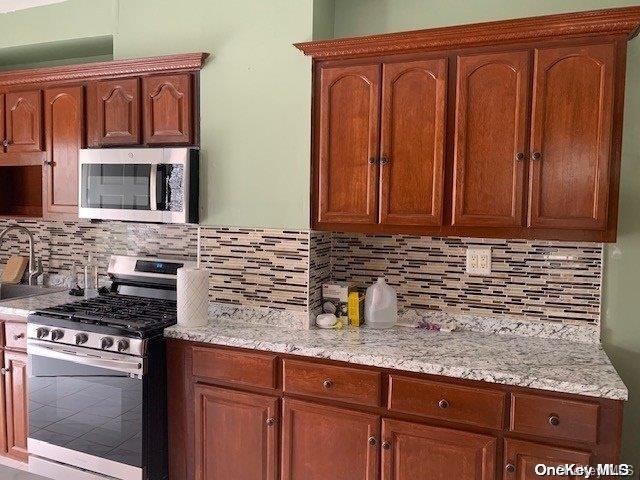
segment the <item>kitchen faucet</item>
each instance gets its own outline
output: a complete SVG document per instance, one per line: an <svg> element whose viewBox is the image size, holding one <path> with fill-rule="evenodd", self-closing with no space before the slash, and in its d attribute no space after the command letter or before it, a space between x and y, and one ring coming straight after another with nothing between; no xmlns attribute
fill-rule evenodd
<svg viewBox="0 0 640 480"><path fill-rule="evenodd" d="M29 285L36 285L37 279L43 272L42 264L39 258L36 262L34 248L34 237L30 230L23 226L19 225L13 225L4 229L0 234L0 245L7 233L13 230L19 230L27 234L29 238L29 264L28 281Z"/></svg>

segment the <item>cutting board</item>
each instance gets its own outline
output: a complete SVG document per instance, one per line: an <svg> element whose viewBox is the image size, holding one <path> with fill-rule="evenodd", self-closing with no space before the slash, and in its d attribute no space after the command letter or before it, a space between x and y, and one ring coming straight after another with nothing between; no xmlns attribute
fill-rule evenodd
<svg viewBox="0 0 640 480"><path fill-rule="evenodd" d="M16 284L20 282L27 267L28 259L25 257L17 255L12 255L7 262L0 278L0 283L12 284Z"/></svg>

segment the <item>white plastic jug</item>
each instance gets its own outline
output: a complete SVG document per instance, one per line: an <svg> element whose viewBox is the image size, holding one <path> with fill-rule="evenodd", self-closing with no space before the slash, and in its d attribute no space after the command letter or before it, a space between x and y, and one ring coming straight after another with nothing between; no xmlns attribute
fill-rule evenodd
<svg viewBox="0 0 640 480"><path fill-rule="evenodd" d="M367 288L365 300L365 321L368 326L374 328L388 328L392 327L396 324L398 312L397 311L397 296L395 290L387 284L383 278L378 278L376 282Z"/></svg>

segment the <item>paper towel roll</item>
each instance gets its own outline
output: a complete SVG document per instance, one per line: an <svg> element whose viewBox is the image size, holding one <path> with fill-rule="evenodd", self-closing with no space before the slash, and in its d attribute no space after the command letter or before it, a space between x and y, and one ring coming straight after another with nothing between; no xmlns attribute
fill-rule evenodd
<svg viewBox="0 0 640 480"><path fill-rule="evenodd" d="M177 269L177 323L182 326L193 327L203 326L207 324L208 320L208 313L209 301L208 297L209 277L209 270L203 269L182 267Z"/></svg>

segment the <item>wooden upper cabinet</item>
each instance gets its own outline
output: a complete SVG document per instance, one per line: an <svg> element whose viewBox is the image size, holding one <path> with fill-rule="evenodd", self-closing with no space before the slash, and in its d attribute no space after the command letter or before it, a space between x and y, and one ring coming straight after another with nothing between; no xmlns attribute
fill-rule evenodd
<svg viewBox="0 0 640 480"><path fill-rule="evenodd" d="M5 118L5 95L0 93L0 148L0 152L6 151L5 145L6 141Z"/></svg>
<svg viewBox="0 0 640 480"><path fill-rule="evenodd" d="M329 479L352 480L378 480L380 420L375 415L339 408L299 401L284 398L283 414L282 480L325 480Z"/></svg>
<svg viewBox="0 0 640 480"><path fill-rule="evenodd" d="M144 144L190 144L193 140L193 129L192 114L193 110L192 87L192 77L189 73L178 75L163 75L151 76L143 78L143 108Z"/></svg>
<svg viewBox="0 0 640 480"><path fill-rule="evenodd" d="M279 424L278 411L278 398L197 384L195 390L195 480L225 479L244 480L277 480Z"/></svg>
<svg viewBox="0 0 640 480"><path fill-rule="evenodd" d="M68 216L74 215L77 211L78 197L78 164L79 150L83 147L84 103L83 86L53 88L45 91L45 121L47 156L43 177L43 212L45 217Z"/></svg>
<svg viewBox="0 0 640 480"><path fill-rule="evenodd" d="M28 456L27 449L28 424L27 417L28 408L27 403L27 353L20 353L4 351L4 379L5 401L6 428L7 440L6 449L8 456L23 462L27 461Z"/></svg>
<svg viewBox="0 0 640 480"><path fill-rule="evenodd" d="M382 480L403 480L426 479L443 480L447 479L466 480L491 480L495 478L496 462L496 439L490 436L388 419L382 419Z"/></svg>
<svg viewBox="0 0 640 480"><path fill-rule="evenodd" d="M40 151L42 148L42 107L41 92L39 91L17 92L10 92L5 95L5 116L6 152L25 152Z"/></svg>
<svg viewBox="0 0 640 480"><path fill-rule="evenodd" d="M139 78L117 79L92 82L88 87L88 139L89 146L102 146L133 145L141 143L141 135L140 120L141 114Z"/></svg>
<svg viewBox="0 0 640 480"><path fill-rule="evenodd" d="M504 480L537 480L541 478L535 471L536 464L543 464L549 466L557 466L569 464L584 465L590 465L592 456L588 453L564 448L543 445L512 439L505 439L504 462ZM554 476L553 479L578 480L578 477L570 476Z"/></svg>
<svg viewBox="0 0 640 480"><path fill-rule="evenodd" d="M441 225L442 221L447 77L447 59L441 59L383 64L382 98L380 190L380 223L402 225Z"/></svg>
<svg viewBox="0 0 640 480"><path fill-rule="evenodd" d="M527 152L527 134L530 91L530 55L528 51L516 51L503 53L481 54L458 57L457 63L454 159L453 213L452 224L462 226L514 227L523 225L524 179Z"/></svg>
<svg viewBox="0 0 640 480"><path fill-rule="evenodd" d="M337 67L325 67L320 69L317 122L317 181L318 221L326 223L377 223L378 215L377 207L379 144L379 122L381 65L372 65Z"/></svg>
<svg viewBox="0 0 640 480"><path fill-rule="evenodd" d="M615 46L611 43L603 44L541 49L535 50L535 63L531 141L532 159L530 169L530 197L529 226L536 227L579 229L606 229L609 195L614 84Z"/></svg>

